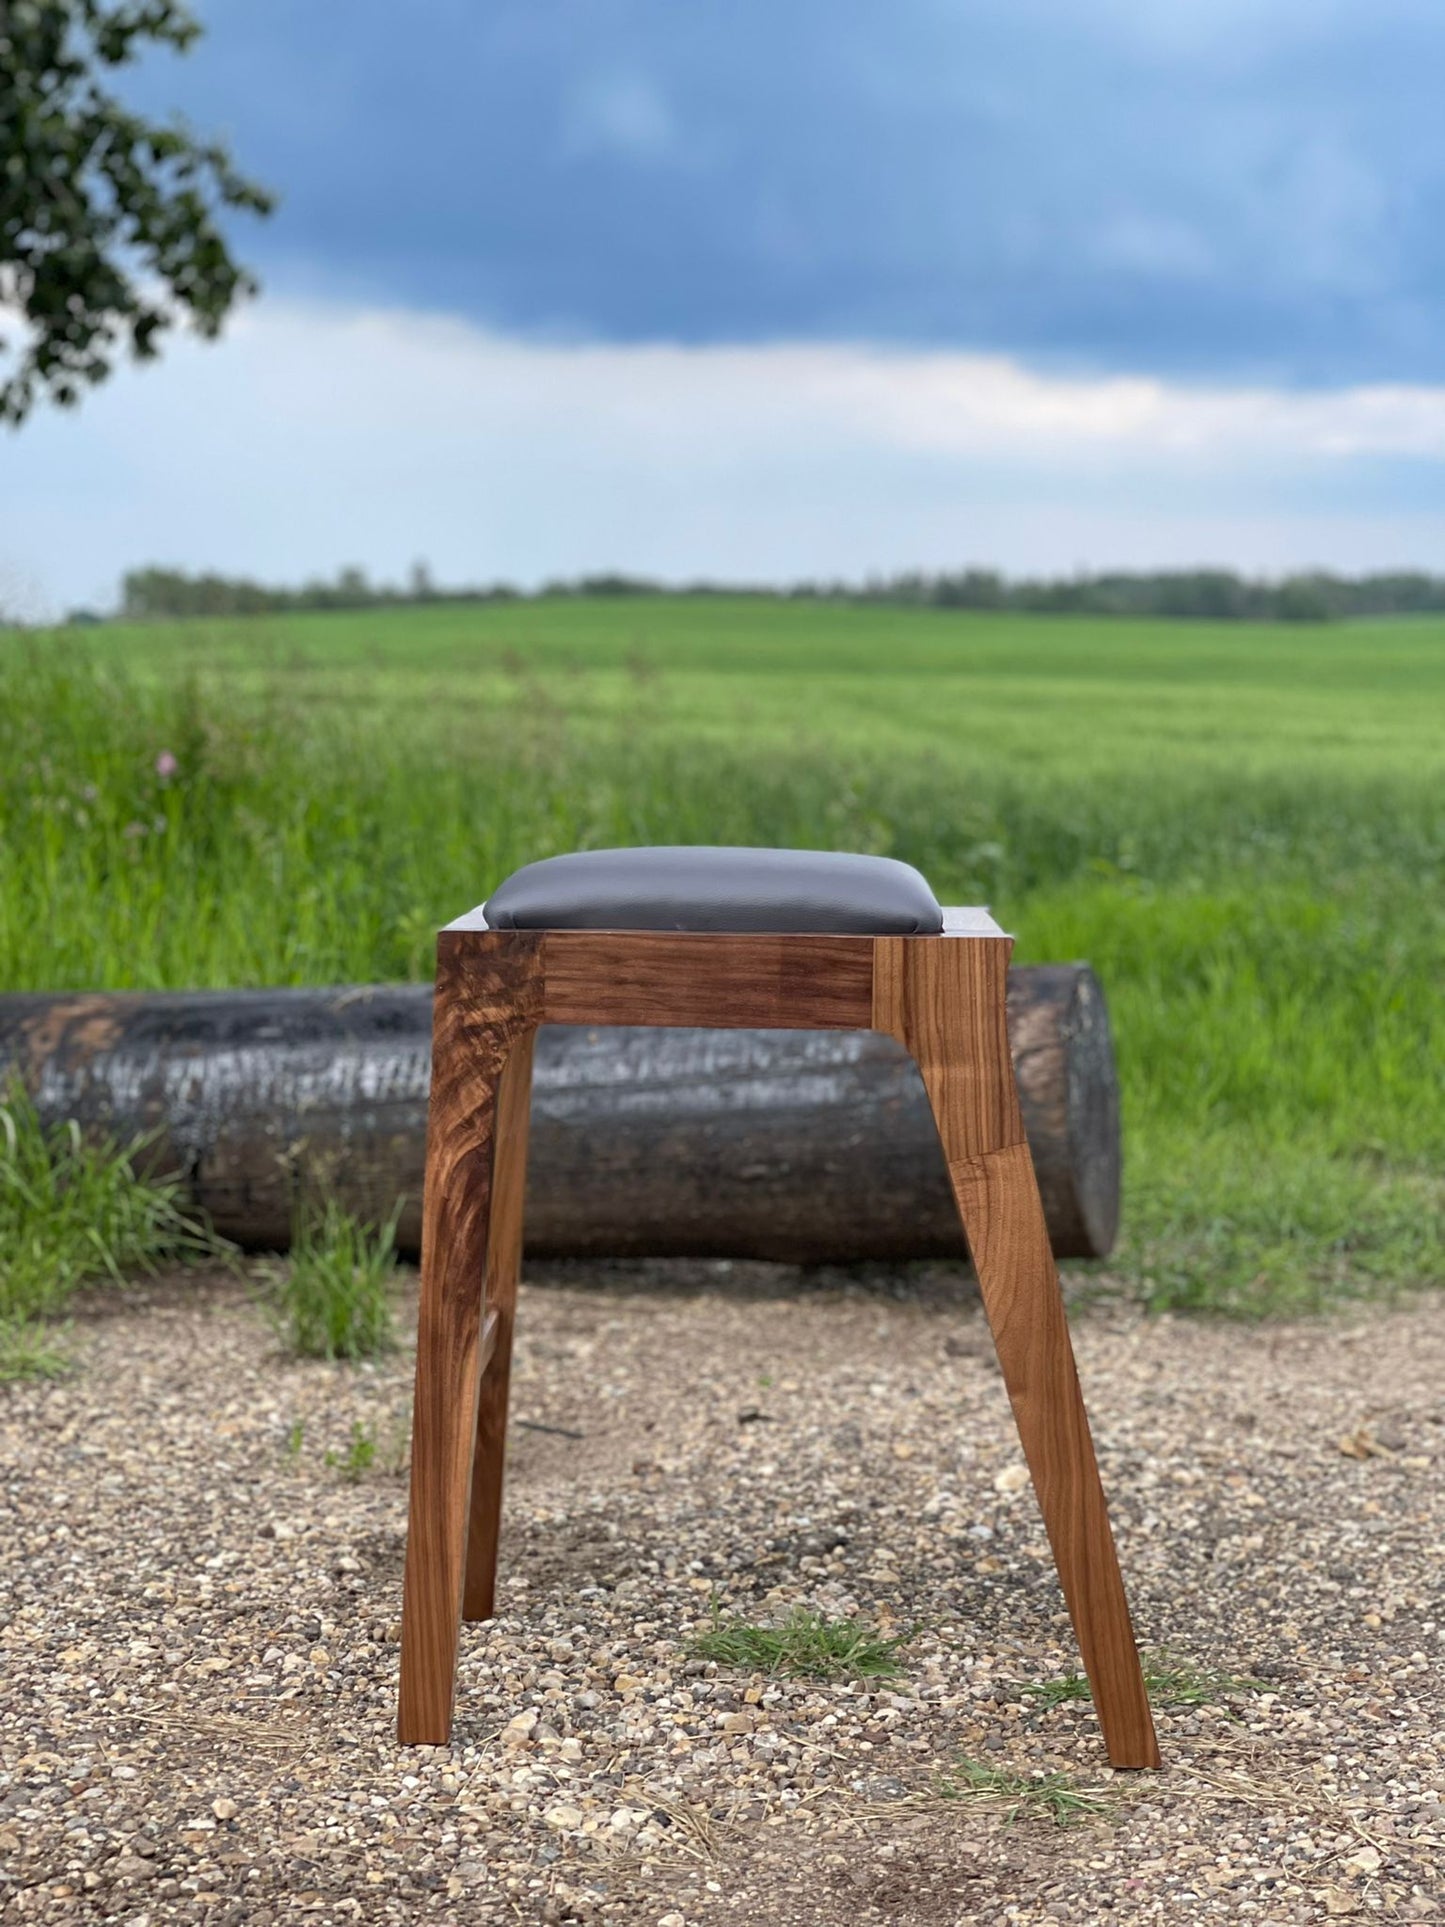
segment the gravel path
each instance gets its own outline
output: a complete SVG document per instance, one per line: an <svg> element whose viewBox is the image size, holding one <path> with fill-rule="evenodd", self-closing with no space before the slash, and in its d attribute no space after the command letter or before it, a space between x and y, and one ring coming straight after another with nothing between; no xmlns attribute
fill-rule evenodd
<svg viewBox="0 0 1445 1927"><path fill-rule="evenodd" d="M5 1486L0 1911L22 1922L627 1922L649 1927L893 1923L1445 1920L1441 1553L1445 1553L1445 1300L1341 1322L1252 1330L1079 1307L1075 1333L1142 1640L1194 1665L1259 1680L1159 1709L1164 1773L1111 1776L1086 1703L1043 1704L1018 1689L1071 1671L1074 1649L981 1317L955 1273L804 1280L767 1266L552 1269L523 1292L499 1621L465 1631L454 1747L403 1752L393 1741L410 1355L364 1370L286 1363L237 1284L166 1281L86 1311L78 1325L84 1367L64 1383L0 1391ZM912 1633L901 1678L883 1689L750 1679L687 1657L714 1591L729 1609L770 1620L797 1601ZM994 1801L945 1797L960 1756L1024 1774L1059 1770L1104 1804L1071 1826ZM345 1464L359 1425L376 1458L352 1480Z"/></svg>

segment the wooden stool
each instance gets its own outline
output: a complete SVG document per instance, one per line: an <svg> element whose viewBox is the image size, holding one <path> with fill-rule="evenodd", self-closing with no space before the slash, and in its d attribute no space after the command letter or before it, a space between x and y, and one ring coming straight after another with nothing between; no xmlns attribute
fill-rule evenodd
<svg viewBox="0 0 1445 1927"><path fill-rule="evenodd" d="M442 930L438 942L408 1540L403 1607L399 1736L405 1744L449 1741L461 1620L493 1616L511 1347L520 1252L533 1041L539 1024L872 1029L894 1035L916 1060L933 1110L994 1341L1112 1764L1140 1769L1159 1765L1157 1745L1013 1075L1004 1008L1011 942L983 910L941 910L920 874L889 859L811 852L682 848L591 852L549 859L516 872L481 908Z"/></svg>

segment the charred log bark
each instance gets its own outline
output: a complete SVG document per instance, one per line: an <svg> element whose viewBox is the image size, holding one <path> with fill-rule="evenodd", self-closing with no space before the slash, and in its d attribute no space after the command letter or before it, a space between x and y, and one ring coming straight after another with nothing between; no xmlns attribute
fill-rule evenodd
<svg viewBox="0 0 1445 1927"><path fill-rule="evenodd" d="M538 1035L526 1219L527 1250L547 1256L710 1255L813 1261L928 1257L960 1253L960 1233L933 1124L916 1070L896 1042L875 1033L547 1029ZM401 1249L416 1248L428 1088L431 988L419 985L343 989L0 997L0 1086L18 1072L47 1122L74 1118L92 1138L155 1133L147 1164L182 1176L191 1198L223 1234L251 1248L285 1248L298 1193L325 1190L365 1217L381 1219L402 1196ZM1105 1256L1116 1235L1120 1171L1117 1083L1105 1001L1091 969L1068 965L1016 968L1009 977L1009 1023L1026 1124L1057 1256Z"/></svg>

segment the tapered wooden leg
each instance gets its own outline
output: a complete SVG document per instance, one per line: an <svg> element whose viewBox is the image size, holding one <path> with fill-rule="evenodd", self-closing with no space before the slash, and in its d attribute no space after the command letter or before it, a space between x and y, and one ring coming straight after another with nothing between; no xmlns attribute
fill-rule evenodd
<svg viewBox="0 0 1445 1927"><path fill-rule="evenodd" d="M1135 1769L1159 1766L1158 1748L1035 1174L1022 1128L1007 1041L1004 998L1008 943L982 939L885 950L875 974L875 1023L899 1036L917 1059L931 1101L1002 1370L1112 1764Z"/></svg>
<svg viewBox="0 0 1445 1927"><path fill-rule="evenodd" d="M476 1425L462 1615L467 1622L493 1617L505 1454L510 1362L521 1251L534 1032L517 1042L504 1066L498 1100L483 1322L482 1365Z"/></svg>
<svg viewBox="0 0 1445 1927"><path fill-rule="evenodd" d="M950 1172L1005 1381L1112 1763L1122 1767L1158 1767L1158 1749L1045 1221L1028 1147L1024 1142L974 1159L950 1161Z"/></svg>
<svg viewBox="0 0 1445 1927"><path fill-rule="evenodd" d="M483 1298L493 1206L499 1115L506 1068L515 1049L530 1051L530 997L535 980L536 953L523 939L474 966L444 937L439 947L422 1239L421 1287L411 1460L411 1491L403 1602L399 1736L403 1743L445 1744L450 1735L461 1613L482 1355L497 1340L501 1321L483 1322Z"/></svg>

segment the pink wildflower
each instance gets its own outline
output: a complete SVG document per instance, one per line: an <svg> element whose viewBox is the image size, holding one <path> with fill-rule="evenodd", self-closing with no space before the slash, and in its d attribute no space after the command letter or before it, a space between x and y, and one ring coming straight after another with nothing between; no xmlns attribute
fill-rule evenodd
<svg viewBox="0 0 1445 1927"><path fill-rule="evenodd" d="M166 780L175 775L179 767L177 759L173 753L168 750L162 750L155 759L155 772L162 780Z"/></svg>

